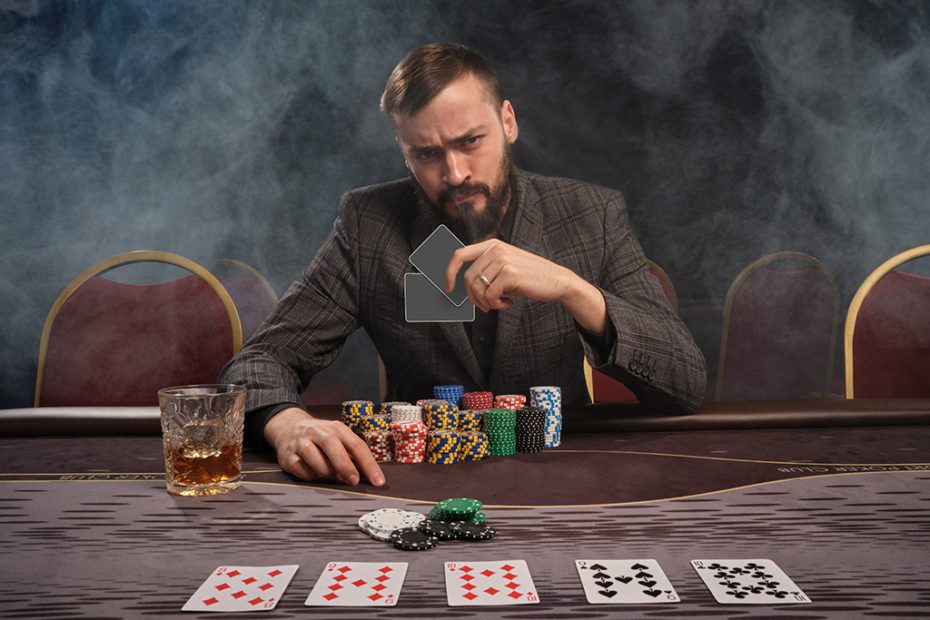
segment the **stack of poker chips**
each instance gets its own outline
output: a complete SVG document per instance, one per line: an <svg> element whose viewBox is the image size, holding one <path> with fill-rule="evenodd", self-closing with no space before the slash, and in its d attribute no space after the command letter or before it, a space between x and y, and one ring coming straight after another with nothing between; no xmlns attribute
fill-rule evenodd
<svg viewBox="0 0 930 620"><path fill-rule="evenodd" d="M379 462L392 461L395 453L395 441L392 433L383 431L373 431L362 434L375 460Z"/></svg>
<svg viewBox="0 0 930 620"><path fill-rule="evenodd" d="M433 464L452 464L458 462L459 458L459 449L460 445L459 432L452 430L430 430L428 434L426 458L427 462Z"/></svg>
<svg viewBox="0 0 930 620"><path fill-rule="evenodd" d="M419 463L424 461L428 429L422 422L412 421L391 422L391 431L393 436L395 447L394 460L401 463Z"/></svg>
<svg viewBox="0 0 930 620"><path fill-rule="evenodd" d="M426 402L423 406L423 421L430 430L448 430L453 431L457 430L458 422L458 407L448 401L435 399Z"/></svg>
<svg viewBox="0 0 930 620"><path fill-rule="evenodd" d="M389 432L391 419L385 415L373 414L362 417L358 425L361 433L366 433L378 431Z"/></svg>
<svg viewBox="0 0 930 620"><path fill-rule="evenodd" d="M545 435L546 413L541 408L525 407L517 410L516 433L516 451L522 453L528 453L541 452L545 443Z"/></svg>
<svg viewBox="0 0 930 620"><path fill-rule="evenodd" d="M460 432L481 432L482 424L483 411L479 410L461 410L458 414L458 425L457 427Z"/></svg>
<svg viewBox="0 0 930 620"><path fill-rule="evenodd" d="M554 386L535 386L530 388L530 407L544 410L546 415L545 432L545 448L559 447L562 423L562 409L561 388Z"/></svg>
<svg viewBox="0 0 930 620"><path fill-rule="evenodd" d="M417 405L403 404L395 404L390 411L390 417L392 422L400 422L405 421L422 422L422 407Z"/></svg>
<svg viewBox="0 0 930 620"><path fill-rule="evenodd" d="M467 410L485 410L494 407L493 399L494 400L492 392L483 391L485 392L468 392L463 394L460 405L460 409Z"/></svg>
<svg viewBox="0 0 930 620"><path fill-rule="evenodd" d="M506 395L499 395L495 397L494 404L495 408L508 409L518 409L526 405L526 397L522 395L512 394Z"/></svg>
<svg viewBox="0 0 930 620"><path fill-rule="evenodd" d="M464 391L464 387L460 385L438 385L433 387L433 393L434 399L442 399L459 407Z"/></svg>
<svg viewBox="0 0 930 620"><path fill-rule="evenodd" d="M467 432L459 432L459 461L476 461L481 460L490 455L490 448L488 436L484 432L472 431Z"/></svg>
<svg viewBox="0 0 930 620"><path fill-rule="evenodd" d="M483 429L488 438L489 444L489 451L492 456L506 456L513 455L516 450L516 433L515 433L517 413L514 409L491 408L483 413Z"/></svg>
<svg viewBox="0 0 930 620"><path fill-rule="evenodd" d="M346 401L341 404L341 412L340 419L343 423L354 431L358 432L363 418L374 414L374 404L370 401L354 400L356 401Z"/></svg>
<svg viewBox="0 0 930 620"><path fill-rule="evenodd" d="M392 411L395 406L411 406L411 403L400 401L390 401L381 403L380 408L380 413L384 415L390 415Z"/></svg>

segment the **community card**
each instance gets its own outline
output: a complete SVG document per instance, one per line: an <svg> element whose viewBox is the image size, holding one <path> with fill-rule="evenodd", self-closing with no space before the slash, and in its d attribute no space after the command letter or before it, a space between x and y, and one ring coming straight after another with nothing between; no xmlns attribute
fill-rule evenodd
<svg viewBox="0 0 930 620"><path fill-rule="evenodd" d="M409 257L409 261L450 301L456 306L460 306L467 298L467 294L463 276L468 264L462 266L456 276L455 287L451 293L446 293L446 278L445 273L454 252L465 246L445 225L439 225Z"/></svg>
<svg viewBox="0 0 930 620"><path fill-rule="evenodd" d="M592 604L678 603L680 599L658 562L653 559L634 559L632 560L576 560L576 565L588 602Z"/></svg>
<svg viewBox="0 0 930 620"><path fill-rule="evenodd" d="M324 569L305 602L305 606L346 606L361 607L365 606L378 607L396 606L399 598L409 563L403 562L349 562L330 562Z"/></svg>
<svg viewBox="0 0 930 620"><path fill-rule="evenodd" d="M781 569L770 559L706 559L704 560L692 560L692 564L718 602L724 604L764 604L810 603L811 601Z"/></svg>
<svg viewBox="0 0 930 620"><path fill-rule="evenodd" d="M445 562L445 577L448 605L453 606L496 606L540 603L539 598L525 560L504 560L491 562Z"/></svg>
<svg viewBox="0 0 930 620"><path fill-rule="evenodd" d="M260 566L221 566L214 571L183 606L182 611L234 612L241 611L268 611L274 608L298 569L298 565Z"/></svg>

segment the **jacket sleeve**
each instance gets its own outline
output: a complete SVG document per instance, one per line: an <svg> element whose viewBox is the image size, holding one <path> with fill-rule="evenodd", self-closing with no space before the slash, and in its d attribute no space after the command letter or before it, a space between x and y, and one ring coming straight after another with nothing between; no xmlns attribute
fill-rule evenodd
<svg viewBox="0 0 930 620"><path fill-rule="evenodd" d="M350 334L358 327L358 255L357 216L350 193L343 198L331 233L299 280L292 284L256 333L221 371L220 381L244 385L247 389L247 427L254 433L262 431L264 424L250 424L249 418L275 404L290 403L300 407L299 396L306 388L313 376L333 362Z"/></svg>
<svg viewBox="0 0 930 620"><path fill-rule="evenodd" d="M604 218L604 247L600 281L595 283L600 289L606 302L608 318L607 347L599 347L579 329L579 335L587 358L592 367L620 381L632 390L645 406L669 413L690 413L697 409L703 398L706 382L705 360L688 330L672 308L656 278L652 275L641 247L634 235L622 196L614 191L607 200Z"/></svg>

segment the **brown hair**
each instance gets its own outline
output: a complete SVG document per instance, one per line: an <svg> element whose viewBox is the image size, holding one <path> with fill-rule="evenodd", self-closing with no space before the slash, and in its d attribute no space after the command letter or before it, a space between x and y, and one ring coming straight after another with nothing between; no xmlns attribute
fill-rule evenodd
<svg viewBox="0 0 930 620"><path fill-rule="evenodd" d="M416 48L405 56L390 74L381 98L380 107L389 117L397 113L414 114L424 107L448 85L465 74L472 74L485 84L487 94L498 109L504 100L493 66L489 61L479 54L461 45L446 43L429 43Z"/></svg>

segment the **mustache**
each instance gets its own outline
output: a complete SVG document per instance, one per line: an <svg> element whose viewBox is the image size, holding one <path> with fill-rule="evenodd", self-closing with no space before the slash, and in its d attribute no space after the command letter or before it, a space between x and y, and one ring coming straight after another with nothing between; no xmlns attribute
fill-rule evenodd
<svg viewBox="0 0 930 620"><path fill-rule="evenodd" d="M437 197L440 204L447 202L453 199L477 193L483 194L487 198L491 198L491 191L489 186L484 183L473 183L467 181L457 186L451 187L442 190Z"/></svg>

